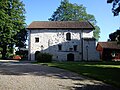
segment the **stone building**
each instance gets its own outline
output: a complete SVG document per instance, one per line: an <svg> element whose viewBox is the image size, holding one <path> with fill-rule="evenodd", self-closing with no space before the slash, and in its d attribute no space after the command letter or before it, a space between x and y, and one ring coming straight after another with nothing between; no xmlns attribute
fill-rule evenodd
<svg viewBox="0 0 120 90"><path fill-rule="evenodd" d="M97 51L96 50L96 42L94 38L93 37L93 32L94 28L92 24L90 22L86 21L78 22L80 21L34 21L27 27L29 35L29 50L28 59L31 60L35 60L35 52L38 51L49 53L53 55L53 60L62 61L76 61L89 60L87 61L94 60L99 60L99 56Z"/></svg>

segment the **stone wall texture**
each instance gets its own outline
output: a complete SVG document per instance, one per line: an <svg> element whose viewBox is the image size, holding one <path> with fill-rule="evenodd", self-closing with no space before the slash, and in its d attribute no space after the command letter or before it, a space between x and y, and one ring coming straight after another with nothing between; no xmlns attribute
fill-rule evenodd
<svg viewBox="0 0 120 90"><path fill-rule="evenodd" d="M38 51L49 53L53 55L53 60L62 61L67 61L70 57L67 55L72 54L71 58L75 57L74 58L74 61L89 60L99 60L99 55L97 51L96 50L96 44L95 40L83 40L83 38L89 38L87 39L93 38L93 31L91 30L47 30L43 29L45 30L29 30L29 50L28 59L31 60L35 60L35 52ZM71 40L66 40L66 34L69 33L70 33L71 36ZM39 42L35 42L35 38L39 38ZM59 50L59 46L61 46L61 50ZM76 51L75 49L76 47Z"/></svg>

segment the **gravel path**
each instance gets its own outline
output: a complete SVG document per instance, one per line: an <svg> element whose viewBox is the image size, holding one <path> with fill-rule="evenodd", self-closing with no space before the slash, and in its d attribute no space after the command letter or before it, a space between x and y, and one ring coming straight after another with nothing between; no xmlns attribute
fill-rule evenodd
<svg viewBox="0 0 120 90"><path fill-rule="evenodd" d="M114 88L99 81L94 80L90 79L87 78L71 72L65 70L52 67L50 67L43 65L38 65L27 63L0 63L0 90L119 90Z"/></svg>

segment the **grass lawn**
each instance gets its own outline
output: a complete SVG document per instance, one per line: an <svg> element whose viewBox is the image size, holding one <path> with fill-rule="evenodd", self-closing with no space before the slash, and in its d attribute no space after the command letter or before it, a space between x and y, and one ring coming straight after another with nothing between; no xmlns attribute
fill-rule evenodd
<svg viewBox="0 0 120 90"><path fill-rule="evenodd" d="M115 86L120 87L120 62L53 62L51 63L43 63L45 64L49 65L48 66L60 68L65 69L70 71L75 72L79 74L93 78L97 80L100 80L104 82Z"/></svg>

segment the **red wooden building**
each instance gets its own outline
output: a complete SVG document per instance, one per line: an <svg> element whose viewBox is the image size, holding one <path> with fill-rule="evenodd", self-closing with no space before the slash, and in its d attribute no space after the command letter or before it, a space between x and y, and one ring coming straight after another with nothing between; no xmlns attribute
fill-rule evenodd
<svg viewBox="0 0 120 90"><path fill-rule="evenodd" d="M116 42L98 42L96 49L96 50L100 52L100 58L103 60L111 60L120 61L120 44L119 44Z"/></svg>

